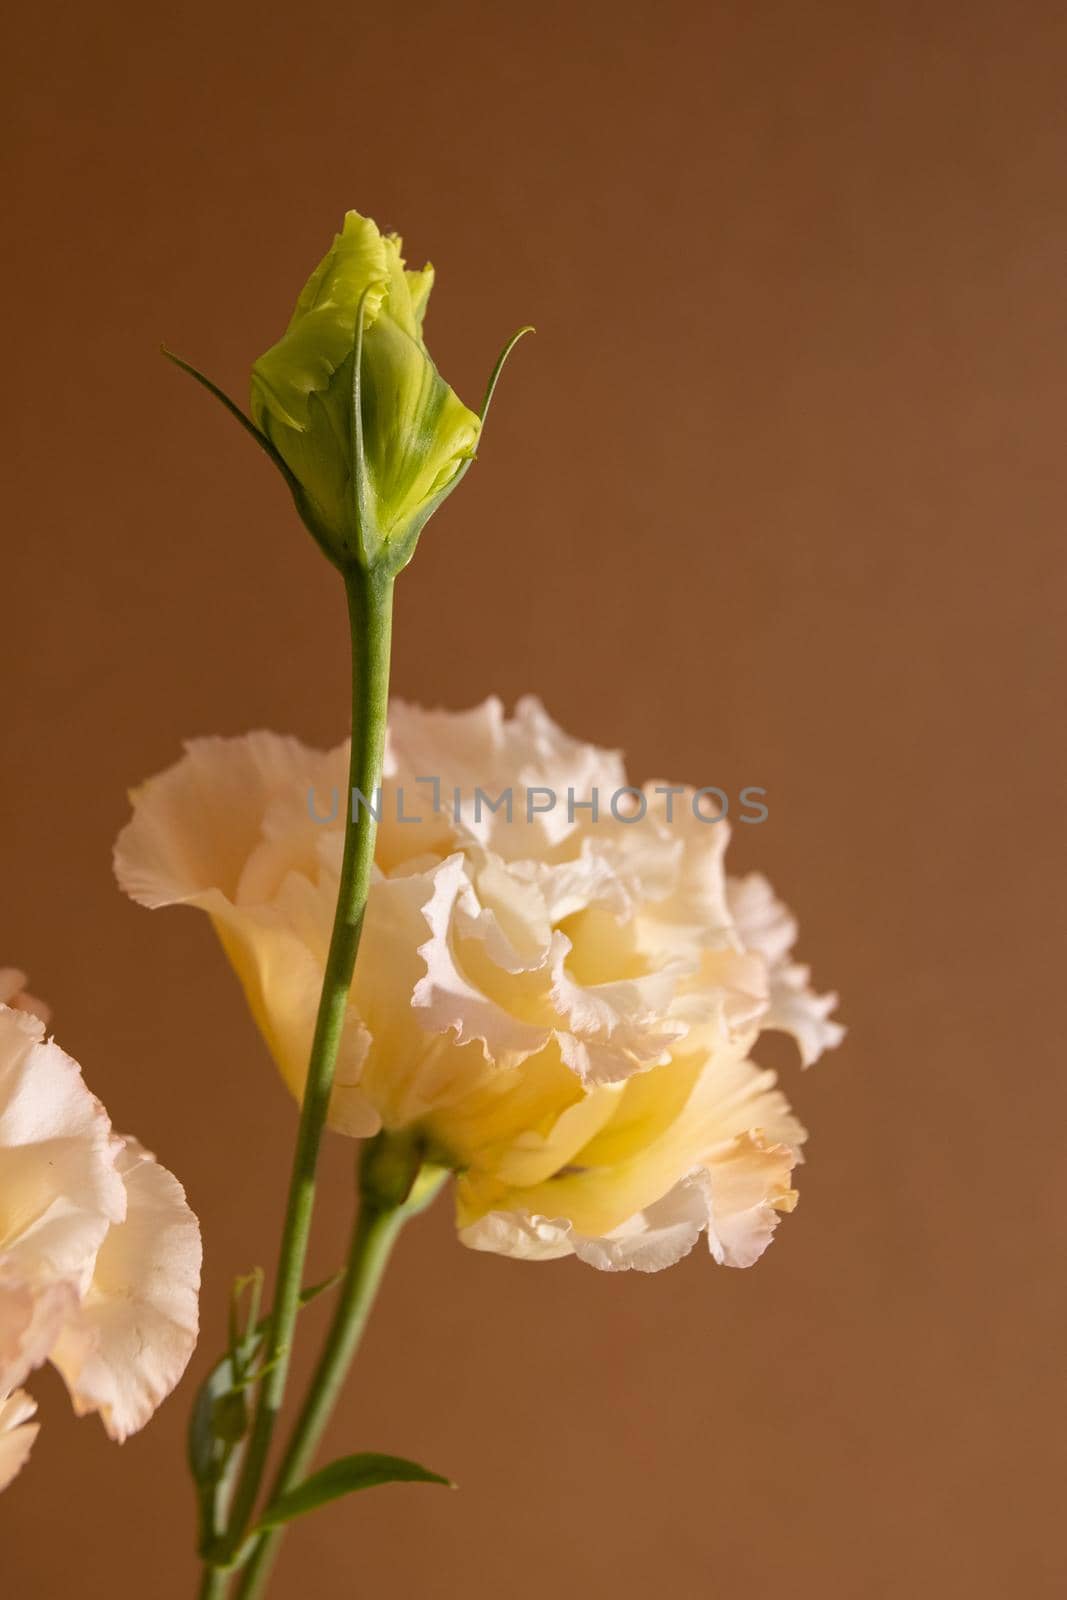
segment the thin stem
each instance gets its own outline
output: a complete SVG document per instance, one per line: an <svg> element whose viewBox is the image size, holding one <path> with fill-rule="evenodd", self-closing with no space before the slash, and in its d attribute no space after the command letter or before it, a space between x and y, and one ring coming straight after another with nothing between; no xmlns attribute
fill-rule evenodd
<svg viewBox="0 0 1067 1600"><path fill-rule="evenodd" d="M417 1176L408 1200L385 1197L366 1180L389 1137L384 1135L364 1149L362 1197L352 1239L347 1267L334 1314L313 1379L269 1496L271 1502L297 1485L307 1471L357 1353L390 1254L403 1225L432 1201L446 1174L429 1168ZM242 1572L236 1600L257 1600L264 1593L284 1529L280 1527L261 1534Z"/></svg>
<svg viewBox="0 0 1067 1600"><path fill-rule="evenodd" d="M203 1569L201 1583L198 1593L198 1600L223 1600L226 1595L229 1581L230 1573L221 1568L205 1565Z"/></svg>
<svg viewBox="0 0 1067 1600"><path fill-rule="evenodd" d="M373 793L380 784L387 714L393 583L391 577L357 573L346 575L352 643L353 678L350 789L366 796L369 803L352 806L346 795L345 839L337 904L305 1084L276 1278L274 1305L263 1357L264 1373L244 1464L234 1497L227 1547L231 1556L238 1549L250 1523L284 1395L314 1204L316 1170L370 883L376 828L371 808Z"/></svg>

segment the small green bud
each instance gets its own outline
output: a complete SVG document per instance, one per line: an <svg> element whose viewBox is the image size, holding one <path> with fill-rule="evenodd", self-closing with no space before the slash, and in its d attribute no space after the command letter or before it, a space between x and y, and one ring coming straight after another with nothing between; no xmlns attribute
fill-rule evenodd
<svg viewBox="0 0 1067 1600"><path fill-rule="evenodd" d="M353 211L346 215L342 230L302 291L285 335L252 368L251 419L286 467L299 510L321 546L337 566L398 570L409 559L423 524L456 484L473 457L483 422L440 377L422 338L422 326L434 270L406 271L399 237L382 234L373 221Z"/></svg>

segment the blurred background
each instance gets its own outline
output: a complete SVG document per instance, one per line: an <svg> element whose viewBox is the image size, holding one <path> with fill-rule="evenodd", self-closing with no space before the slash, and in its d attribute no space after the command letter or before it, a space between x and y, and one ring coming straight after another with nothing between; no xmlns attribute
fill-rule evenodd
<svg viewBox="0 0 1067 1600"><path fill-rule="evenodd" d="M75 1422L54 1373L33 1380L45 1423L30 1466L0 1503L5 1594L191 1597L192 1506L180 1448L192 1385L219 1349L231 1276L273 1256L295 1115L202 917L139 911L112 886L109 856L130 785L174 761L184 736L270 727L327 745L345 734L347 674L343 597L265 462L211 402L157 355L163 339L238 395L349 206L403 232L411 263L438 267L429 341L445 376L474 402L503 338L524 321L538 326L505 373L478 466L431 526L399 588L395 689L450 708L534 690L573 732L626 750L635 777L768 789L769 822L736 831L733 866L764 869L797 913L818 986L840 989L848 1042L802 1078L787 1047L772 1058L812 1135L798 1209L752 1272L716 1269L701 1249L664 1276L602 1275L571 1261L535 1267L464 1251L444 1200L405 1237L328 1449L406 1453L459 1480L460 1494L391 1487L329 1509L287 1541L278 1596L694 1596L1049 1597L1063 1593L1063 1069L1050 1021L1063 955L1050 876L1061 847L1062 559L1067 15L1059 4L593 3L189 4L167 10L107 1L23 8L11 24L4 99L5 458L2 960L24 966L119 1128L134 1130L183 1178L207 1235L203 1338L190 1378L145 1433L117 1450L94 1420ZM314 1270L334 1266L346 1231L352 1148L331 1137Z"/></svg>

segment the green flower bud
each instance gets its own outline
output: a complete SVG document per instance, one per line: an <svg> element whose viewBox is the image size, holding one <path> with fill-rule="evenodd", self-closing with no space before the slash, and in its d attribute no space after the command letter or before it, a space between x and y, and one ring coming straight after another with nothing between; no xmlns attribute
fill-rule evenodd
<svg viewBox="0 0 1067 1600"><path fill-rule="evenodd" d="M302 291L286 333L253 367L251 413L255 424L288 469L299 508L318 541L339 567L385 565L397 571L410 557L421 527L457 482L474 455L482 424L440 377L422 338L422 323L433 279L432 266L415 273L405 270L399 237L381 234L373 221L354 212L347 213L341 233Z"/></svg>
<svg viewBox="0 0 1067 1600"><path fill-rule="evenodd" d="M508 341L495 365L479 415L468 409L439 375L422 338L422 324L435 273L429 264L420 271L406 271L398 236L381 234L374 222L351 210L330 250L304 286L285 335L253 365L250 417L208 377L164 347L164 354L214 396L270 457L287 482L301 516L329 559L345 573L357 568L395 574L409 561L422 527L463 475L472 460L499 375L523 328Z"/></svg>

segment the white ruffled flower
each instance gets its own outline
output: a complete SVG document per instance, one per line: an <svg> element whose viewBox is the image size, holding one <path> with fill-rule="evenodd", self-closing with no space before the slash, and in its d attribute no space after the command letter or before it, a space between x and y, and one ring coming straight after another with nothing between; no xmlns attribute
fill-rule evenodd
<svg viewBox="0 0 1067 1600"><path fill-rule="evenodd" d="M534 699L522 700L510 720L495 699L460 715L392 705L374 875L331 1104L331 1125L354 1136L385 1127L419 1129L430 1155L457 1170L458 1226L466 1244L530 1259L574 1254L598 1267L655 1270L682 1257L703 1231L718 1262L747 1266L763 1252L780 1214L796 1202L789 1178L805 1135L770 1074L748 1058L761 1030L781 1026L796 1036L805 1063L842 1036L828 1016L835 997L817 997L788 955L796 928L760 878L730 883L723 872L727 825L700 820L688 790L649 785L611 811L610 801L628 782L619 756L565 736ZM346 800L347 745L323 754L267 732L240 738L195 740L179 763L134 794L134 815L116 845L120 885L144 906L189 903L209 912L269 1046L294 1094L302 1090L336 896Z"/></svg>
<svg viewBox="0 0 1067 1600"><path fill-rule="evenodd" d="M78 1065L46 1036L43 1021L24 1004L22 1008L0 1003L0 1488L11 1479L27 1456L38 1426L29 1422L35 1406L19 1388L35 1368L50 1359L63 1374L77 1412L99 1411L108 1433L118 1441L142 1426L182 1375L196 1341L201 1250L198 1225L176 1180L134 1142L115 1135L103 1106L86 1088ZM12 999L22 995L23 980L15 973L5 986Z"/></svg>

